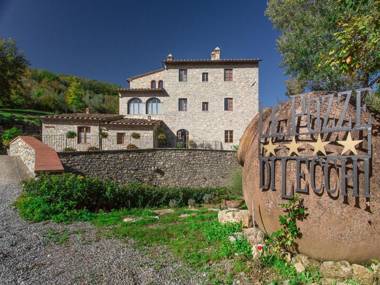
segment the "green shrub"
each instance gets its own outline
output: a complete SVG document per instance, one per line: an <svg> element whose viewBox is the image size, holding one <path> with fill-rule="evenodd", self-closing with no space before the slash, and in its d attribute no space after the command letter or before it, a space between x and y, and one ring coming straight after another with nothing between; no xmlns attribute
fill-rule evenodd
<svg viewBox="0 0 380 285"><path fill-rule="evenodd" d="M76 151L76 149L71 147L66 147L66 149L65 147L63 151L66 152L72 152Z"/></svg>
<svg viewBox="0 0 380 285"><path fill-rule="evenodd" d="M64 174L60 175L54 175L42 176L37 179L28 181L23 184L23 193L17 200L16 205L20 212L21 216L29 220L35 221L50 220L61 221L72 220L79 216L86 216L90 212L96 212L100 210L108 211L113 209L130 208L160 207L169 205L170 201L175 200L179 207L187 205L189 200L192 199L197 203L202 203L203 197L207 194L213 194L214 201L217 202L226 197L228 193L226 189L204 188L182 188L156 187L138 183L133 183L123 186L115 182L107 180L103 180L71 174Z"/></svg>
<svg viewBox="0 0 380 285"><path fill-rule="evenodd" d="M87 150L90 151L98 151L99 149L99 148L94 146L90 146L90 148L89 146Z"/></svg>
<svg viewBox="0 0 380 285"><path fill-rule="evenodd" d="M297 252L297 245L296 240L302 237L299 227L298 229L297 221L302 221L307 218L308 214L303 202L305 201L296 195L286 203L280 205L284 212L284 214L279 216L279 220L281 228L265 238L265 245L264 256L275 256L281 258L288 252Z"/></svg>
<svg viewBox="0 0 380 285"><path fill-rule="evenodd" d="M22 131L19 129L15 127L12 127L12 128L5 130L2 135L2 144L7 147L13 139L22 134Z"/></svg>
<svg viewBox="0 0 380 285"><path fill-rule="evenodd" d="M220 242L221 244L219 253L220 257L229 257L234 254L243 255L248 258L252 256L252 250L251 246L241 233L242 232L242 228L241 224L234 223L230 223L222 224L216 221L209 224L209 226L203 229L203 233L206 238L208 242L213 242L211 243Z"/></svg>
<svg viewBox="0 0 380 285"><path fill-rule="evenodd" d="M75 138L77 135L75 131L68 131L66 134L66 138L72 139L70 138Z"/></svg>
<svg viewBox="0 0 380 285"><path fill-rule="evenodd" d="M185 148L185 143L183 142L177 142L176 144L176 148Z"/></svg>
<svg viewBox="0 0 380 285"><path fill-rule="evenodd" d="M131 135L132 138L135 139L140 139L141 136L140 133L133 132Z"/></svg>
<svg viewBox="0 0 380 285"><path fill-rule="evenodd" d="M158 146L161 147L166 147L168 146L167 137L165 133L162 129L159 129L158 132L157 138L158 142Z"/></svg>

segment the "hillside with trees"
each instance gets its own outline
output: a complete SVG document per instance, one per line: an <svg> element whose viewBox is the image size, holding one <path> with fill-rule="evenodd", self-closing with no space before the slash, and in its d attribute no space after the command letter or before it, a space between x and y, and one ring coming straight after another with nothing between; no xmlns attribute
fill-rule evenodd
<svg viewBox="0 0 380 285"><path fill-rule="evenodd" d="M118 107L117 85L78 77L76 76L58 74L44 70L33 69L29 67L29 63L26 58L18 49L14 40L0 39L0 108L27 109L56 113L67 112L81 112L88 106L93 112L106 113L117 113Z"/></svg>

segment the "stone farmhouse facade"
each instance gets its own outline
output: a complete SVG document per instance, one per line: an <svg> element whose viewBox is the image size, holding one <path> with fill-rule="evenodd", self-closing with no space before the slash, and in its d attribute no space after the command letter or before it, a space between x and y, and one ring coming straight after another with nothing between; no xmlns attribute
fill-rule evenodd
<svg viewBox="0 0 380 285"><path fill-rule="evenodd" d="M163 63L163 67L128 79L129 87L119 89L119 114L93 114L89 112L83 113L50 115L42 117L42 140L57 151L70 150L84 151L94 149L110 150L116 149L169 147L177 147L232 150L233 146L239 144L239 140L250 121L257 114L259 107L258 96L259 72L259 59L224 59L220 57L221 52L219 48L214 48L209 59L175 59L170 53Z"/></svg>
<svg viewBox="0 0 380 285"><path fill-rule="evenodd" d="M79 151L96 150L100 149L105 150L130 149L139 148L158 148L157 131L162 122L155 120L125 118L121 115L109 114L72 113L73 114L64 114L50 115L42 117L42 141L53 148L57 151L63 151L74 150Z"/></svg>
<svg viewBox="0 0 380 285"><path fill-rule="evenodd" d="M258 99L259 69L259 59L224 59L220 57L221 52L218 47L212 51L210 59L193 60L189 59L175 59L170 53L163 63L163 67L147 73L129 78L129 88L120 90L119 113L128 118L149 118L163 121L168 129L168 143L173 146L179 143L188 147L209 147L221 149L230 149L235 145L239 145L239 140L250 121L258 111L259 105Z"/></svg>

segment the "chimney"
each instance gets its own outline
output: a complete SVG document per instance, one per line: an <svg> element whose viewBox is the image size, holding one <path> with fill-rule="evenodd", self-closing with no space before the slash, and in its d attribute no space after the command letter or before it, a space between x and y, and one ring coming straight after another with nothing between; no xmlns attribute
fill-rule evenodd
<svg viewBox="0 0 380 285"><path fill-rule="evenodd" d="M88 107L85 108L85 113L88 114L90 114L90 108Z"/></svg>
<svg viewBox="0 0 380 285"><path fill-rule="evenodd" d="M221 51L219 47L216 47L211 53L211 60L220 60L220 57Z"/></svg>
<svg viewBox="0 0 380 285"><path fill-rule="evenodd" d="M170 53L167 55L166 61L173 61L174 59L173 55Z"/></svg>

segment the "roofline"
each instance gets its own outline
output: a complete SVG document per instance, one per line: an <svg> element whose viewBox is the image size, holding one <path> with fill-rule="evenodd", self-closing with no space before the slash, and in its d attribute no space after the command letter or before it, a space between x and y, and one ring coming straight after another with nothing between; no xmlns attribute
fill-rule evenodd
<svg viewBox="0 0 380 285"><path fill-rule="evenodd" d="M76 116L73 114L68 113L70 114L56 114L52 115L42 116L40 118L42 122L55 121L73 121L100 122L106 122L121 119L125 117L123 115L115 114L110 114L110 116L104 116L103 118L89 117Z"/></svg>
<svg viewBox="0 0 380 285"><path fill-rule="evenodd" d="M163 67L161 67L161 68L146 72L146 73L141 74L129 77L127 80L127 82L131 82L129 81L133 80L149 75L160 72L166 69Z"/></svg>
<svg viewBox="0 0 380 285"><path fill-rule="evenodd" d="M166 60L162 63L166 66L176 65L174 66L183 65L232 65L230 64L237 65L250 65L252 64L257 65L263 60L259 59L221 59L217 60L205 59L194 59L196 60L188 59L177 59L173 60Z"/></svg>
<svg viewBox="0 0 380 285"><path fill-rule="evenodd" d="M167 91L163 88L152 89L150 88L138 88L134 89L126 88L121 88L119 89L118 90L119 96L121 96L125 97L129 96L133 97L134 96L150 96L159 97L168 96L168 95Z"/></svg>

